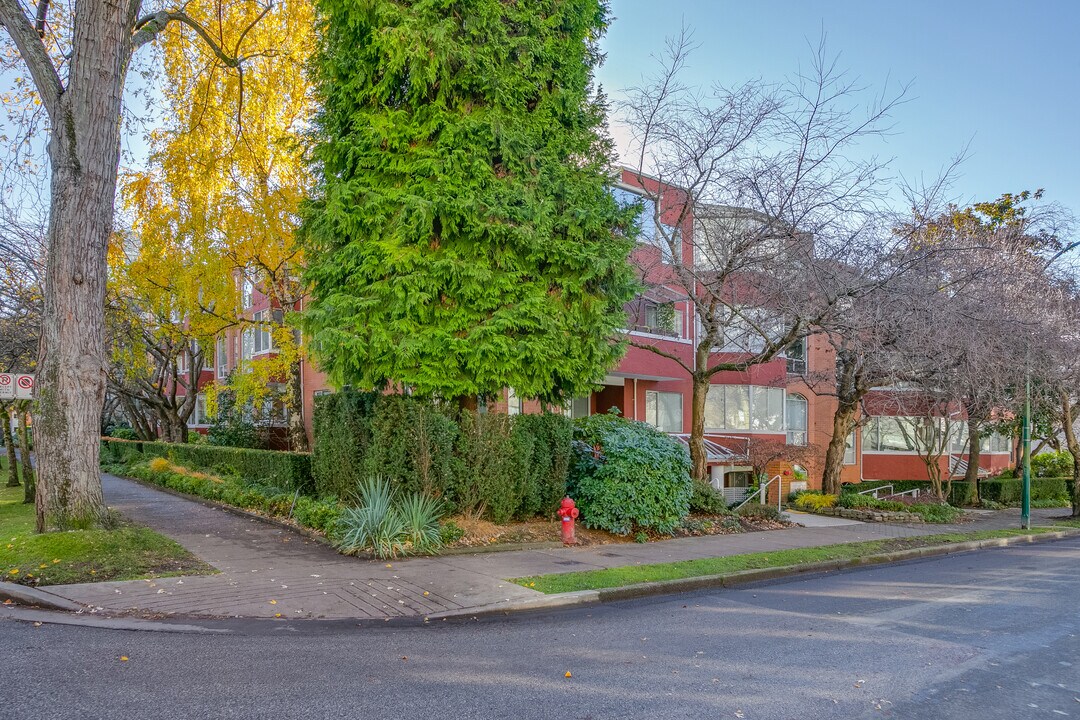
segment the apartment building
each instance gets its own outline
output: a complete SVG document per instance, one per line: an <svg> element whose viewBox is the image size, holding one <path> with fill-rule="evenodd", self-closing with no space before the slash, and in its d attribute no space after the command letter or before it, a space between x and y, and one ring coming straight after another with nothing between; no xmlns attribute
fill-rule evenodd
<svg viewBox="0 0 1080 720"><path fill-rule="evenodd" d="M682 288L672 267L676 258L691 266L695 261L693 242L676 242L674 250L667 238L693 239L694 219L682 211L686 194L624 169L616 193L622 202L641 202L646 206L639 246L631 256L650 288L627 306L629 347L620 362L606 374L599 390L570 402L565 412L574 418L614 411L630 419L644 421L686 442L691 426L692 383L678 359L692 368L700 328L693 301ZM830 377L836 367L833 352L824 336L812 336L797 342L776 358L740 371L721 371L712 377L705 408L706 442L712 484L735 500L753 483L756 448L768 448L767 476L780 478L769 494L805 487L819 487L825 449L831 438L836 399L823 390L820 379ZM842 481L926 479L927 468L905 426L904 404L895 402L895 391L883 389L874 393L860 428L847 439ZM255 362L276 352L270 332L253 327L227 331L217 341L212 364L209 359L199 387L227 377L245 362ZM304 422L310 438L315 397L334 391L326 376L307 359L301 365ZM946 429L954 437L939 460L944 472L961 475L966 468L966 433L962 417L952 417ZM985 474L1000 471L1011 464L1011 443L1003 437L985 439L979 466ZM539 404L508 389L486 407L488 411L515 413L540 411ZM255 321L279 312L256 287L246 282L243 294L246 317ZM287 418L283 409L274 414L272 440L277 447L288 448ZM714 349L714 353L735 357L755 348L737 344ZM204 432L209 422L202 400L191 427ZM808 376L818 378L814 388L807 382ZM662 227L652 227L654 217ZM791 452L776 452L786 446Z"/></svg>

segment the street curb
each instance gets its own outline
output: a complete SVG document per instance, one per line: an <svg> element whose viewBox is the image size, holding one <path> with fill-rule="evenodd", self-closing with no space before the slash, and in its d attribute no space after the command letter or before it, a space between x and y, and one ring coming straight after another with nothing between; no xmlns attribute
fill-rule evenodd
<svg viewBox="0 0 1080 720"><path fill-rule="evenodd" d="M509 603L497 603L466 609L446 611L425 616L425 620L474 619L479 617L564 608L579 605L595 603L601 600L601 592L593 589L573 592L545 595Z"/></svg>
<svg viewBox="0 0 1080 720"><path fill-rule="evenodd" d="M20 605L69 612L77 612L86 610L87 606L79 604L47 591L4 581L0 581L0 603L8 601Z"/></svg>
<svg viewBox="0 0 1080 720"><path fill-rule="evenodd" d="M847 560L827 561L798 565L747 570L730 573L634 584L619 587L551 594L546 596L551 602L541 603L531 598L517 603L491 605L471 611L453 611L440 614L439 619L466 618L482 615L505 615L584 604L612 602L654 596L661 596L714 588L734 588L746 585L801 576L806 576L862 567L894 563L985 549L1046 542L1080 536L1080 530L1070 529L1037 534L969 541L876 554Z"/></svg>

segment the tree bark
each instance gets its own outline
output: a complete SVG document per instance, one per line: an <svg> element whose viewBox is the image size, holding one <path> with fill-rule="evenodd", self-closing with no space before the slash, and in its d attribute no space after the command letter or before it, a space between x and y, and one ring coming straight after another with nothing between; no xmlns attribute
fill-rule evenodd
<svg viewBox="0 0 1080 720"><path fill-rule="evenodd" d="M75 12L67 85L49 105L51 120L48 148L51 170L51 199L42 329L38 358L37 477L37 531L98 525L106 516L100 480L98 427L104 401L106 356L103 312L106 282L106 252L112 229L121 133L122 90L132 49L131 34L139 3L105 2L77 2Z"/></svg>
<svg viewBox="0 0 1080 720"><path fill-rule="evenodd" d="M1072 457L1073 470L1071 499L1072 517L1080 517L1080 449L1073 424L1074 420L1073 409L1070 397L1066 393L1062 393L1062 423L1067 447Z"/></svg>
<svg viewBox="0 0 1080 720"><path fill-rule="evenodd" d="M288 386L287 403L289 414L289 425L290 447L293 451L306 452L310 450L304 416L303 393L301 378L301 361L297 360L290 367Z"/></svg>
<svg viewBox="0 0 1080 720"><path fill-rule="evenodd" d="M968 421L968 460L964 480L977 488L979 476L979 465L981 454L981 425L969 416ZM981 499L977 495L976 502Z"/></svg>
<svg viewBox="0 0 1080 720"><path fill-rule="evenodd" d="M707 453L704 442L705 416L705 405L710 384L708 376L702 376L694 375L692 381L692 401L691 432L689 440L689 446L692 465L692 476L694 480L709 483Z"/></svg>
<svg viewBox="0 0 1080 720"><path fill-rule="evenodd" d="M826 450L824 467L822 479L822 493L839 495L841 490L843 462L846 448L846 442L847 438L855 428L859 402L857 398L846 397L840 398L833 420L833 432Z"/></svg>
<svg viewBox="0 0 1080 720"><path fill-rule="evenodd" d="M35 476L31 456L31 448L27 421L26 419L30 403L24 402L20 408L18 420L19 424L20 456L24 488L24 504L34 503L35 493Z"/></svg>
<svg viewBox="0 0 1080 720"><path fill-rule="evenodd" d="M3 442L8 464L8 475L6 487L20 487L17 457L16 456L14 439L11 429L11 418L8 406L3 404L0 414L0 420L3 424L2 430L3 434Z"/></svg>

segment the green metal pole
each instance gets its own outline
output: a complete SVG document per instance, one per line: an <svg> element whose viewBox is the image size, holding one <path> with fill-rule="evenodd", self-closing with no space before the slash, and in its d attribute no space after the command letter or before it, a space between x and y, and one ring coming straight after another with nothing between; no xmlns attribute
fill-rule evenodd
<svg viewBox="0 0 1080 720"><path fill-rule="evenodd" d="M1030 529L1030 496L1031 492L1030 435L1031 420L1030 397L1030 391L1031 387L1030 374L1026 374L1026 381L1022 436L1024 459L1022 471L1022 492L1021 525L1022 529Z"/></svg>

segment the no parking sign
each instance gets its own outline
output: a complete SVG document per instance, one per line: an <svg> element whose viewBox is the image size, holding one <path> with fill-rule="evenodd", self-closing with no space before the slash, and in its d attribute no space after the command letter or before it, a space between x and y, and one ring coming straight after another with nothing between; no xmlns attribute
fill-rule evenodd
<svg viewBox="0 0 1080 720"><path fill-rule="evenodd" d="M0 400L8 400L15 399L16 375L9 373L0 373Z"/></svg>
<svg viewBox="0 0 1080 720"><path fill-rule="evenodd" d="M19 374L15 376L15 398L28 400L32 399L35 380L34 374Z"/></svg>

